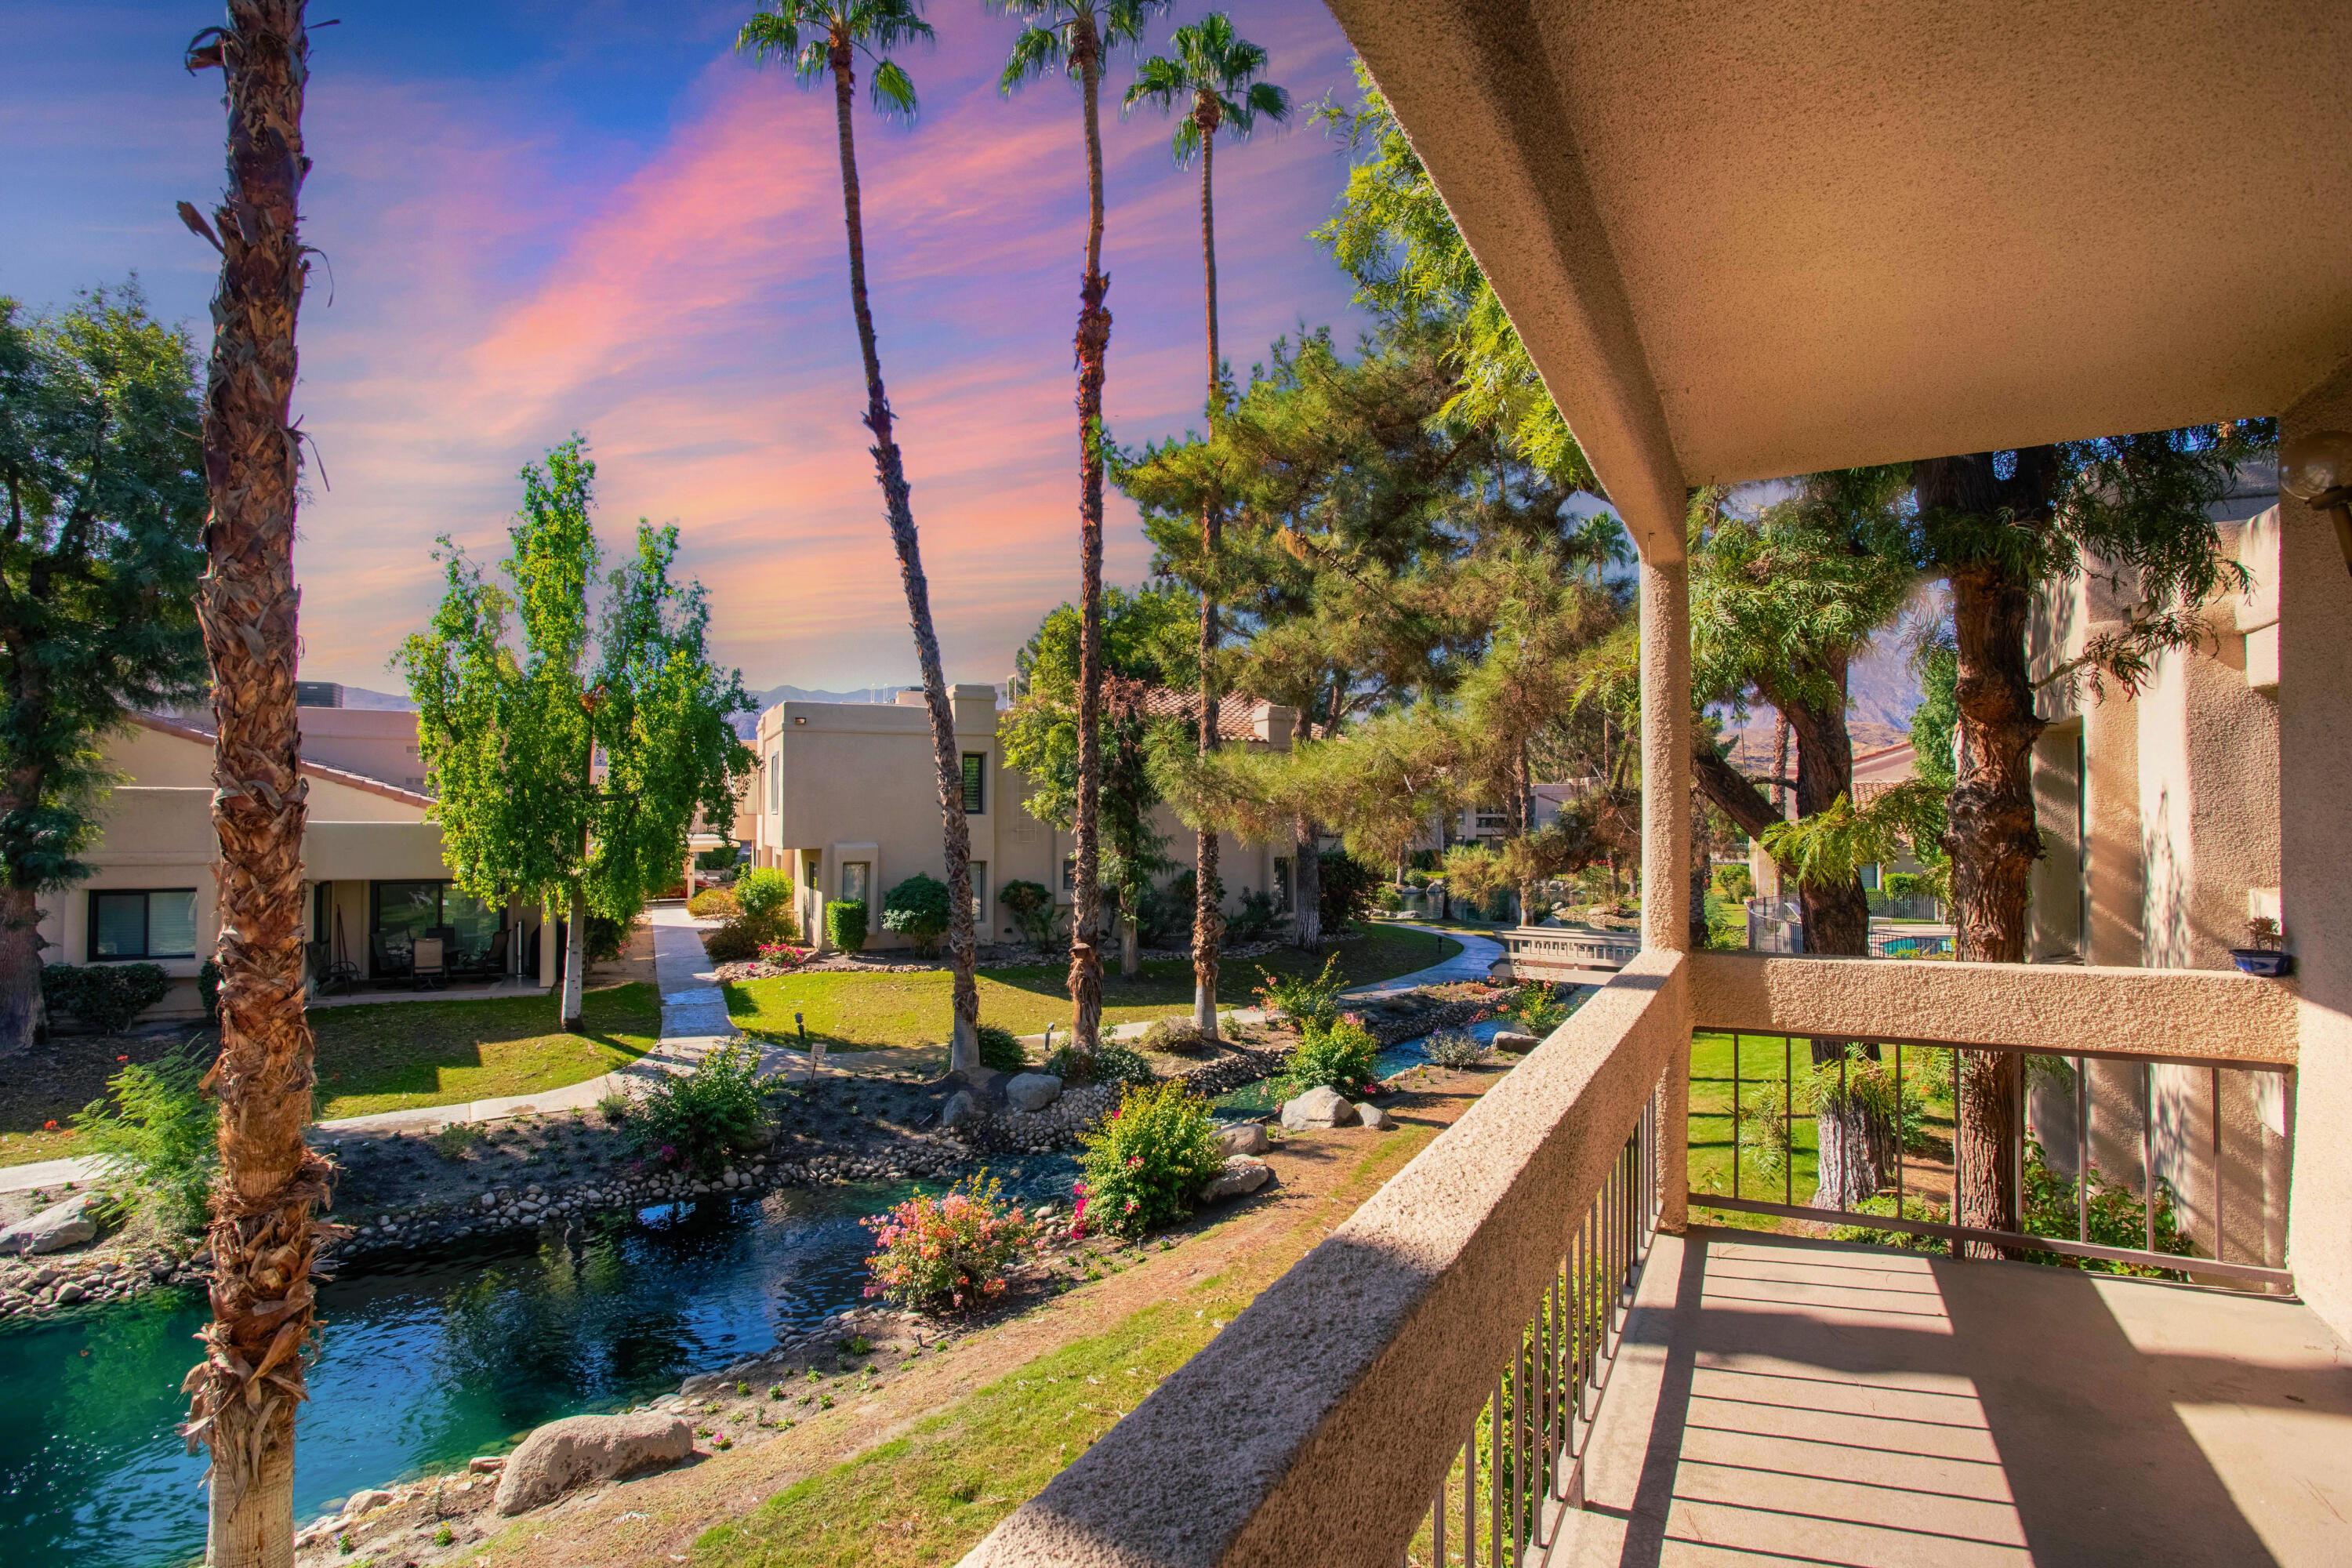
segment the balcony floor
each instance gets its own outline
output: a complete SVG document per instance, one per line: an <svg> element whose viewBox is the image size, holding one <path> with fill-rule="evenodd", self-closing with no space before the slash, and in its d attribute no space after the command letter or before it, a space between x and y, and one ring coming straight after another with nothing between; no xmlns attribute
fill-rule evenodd
<svg viewBox="0 0 2352 1568"><path fill-rule="evenodd" d="M1871 1565L2016 1563L2319 1564L2352 1563L2352 1352L2300 1303L2247 1294L2005 1263L1979 1263L1696 1226L1684 1237L1658 1237L1588 1458L1586 1512L1574 1515L1551 1561L1579 1564L1790 1563Z"/></svg>

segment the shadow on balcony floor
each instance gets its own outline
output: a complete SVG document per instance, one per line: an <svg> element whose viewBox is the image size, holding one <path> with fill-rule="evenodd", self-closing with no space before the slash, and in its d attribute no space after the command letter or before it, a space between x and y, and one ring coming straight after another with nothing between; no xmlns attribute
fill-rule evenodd
<svg viewBox="0 0 2352 1568"><path fill-rule="evenodd" d="M1587 1463L1587 1506L1551 1559L1582 1565L1762 1562L1853 1564L2342 1563L2352 1538L2352 1355L2306 1308L2283 1300L2015 1264L1975 1263L1694 1226L1686 1238L1659 1237Z"/></svg>

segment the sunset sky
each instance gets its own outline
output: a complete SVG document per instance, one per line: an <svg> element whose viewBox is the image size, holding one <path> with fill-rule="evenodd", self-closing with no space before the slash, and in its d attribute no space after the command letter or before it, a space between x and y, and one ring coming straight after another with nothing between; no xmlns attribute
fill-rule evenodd
<svg viewBox="0 0 2352 1568"><path fill-rule="evenodd" d="M428 615L439 584L431 542L446 531L479 554L501 550L520 466L576 428L600 461L600 532L614 546L640 515L682 527L685 567L712 589L717 651L752 685L845 688L912 679L911 642L863 428L830 96L731 52L750 2L312 0L315 31L305 132L315 166L303 195L307 241L325 253L303 310L296 410L317 445L299 552L306 678L396 689L385 658ZM1015 25L971 0L929 8L939 46L905 56L924 107L912 131L860 113L856 131L877 321L950 679L998 680L1044 610L1076 591L1076 493L1071 350L1086 207L1077 93L1057 78L1003 100L994 84ZM173 216L183 197L209 211L221 183L220 76L182 71L181 46L219 15L206 5L8 0L0 131L9 150L8 220L0 226L0 290L37 309L136 271L161 315L190 322L203 346L215 258ZM1330 211L1346 173L1336 143L1303 121L1313 99L1352 89L1346 42L1316 0L1261 0L1232 10L1300 107L1291 130L1228 149L1216 160L1223 341L1238 373L1300 322L1358 331L1344 279L1305 235ZM1133 68L1122 58L1105 88L1113 335L1107 405L1114 437L1134 445L1197 425L1204 382L1197 174L1174 167L1165 119L1112 110ZM1130 508L1113 496L1107 576L1132 583L1150 557ZM1151 45L1208 7L1190 5L1153 26Z"/></svg>

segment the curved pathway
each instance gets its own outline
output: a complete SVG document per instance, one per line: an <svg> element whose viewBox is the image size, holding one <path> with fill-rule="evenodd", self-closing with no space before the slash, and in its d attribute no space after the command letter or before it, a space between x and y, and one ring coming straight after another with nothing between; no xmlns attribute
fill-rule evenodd
<svg viewBox="0 0 2352 1568"><path fill-rule="evenodd" d="M1487 981L1492 967L1505 956L1502 945L1493 940L1458 931L1444 931L1409 922L1387 922L1461 943L1463 951L1442 963L1399 977L1349 988L1342 995L1371 999L1424 985L1466 981Z"/></svg>

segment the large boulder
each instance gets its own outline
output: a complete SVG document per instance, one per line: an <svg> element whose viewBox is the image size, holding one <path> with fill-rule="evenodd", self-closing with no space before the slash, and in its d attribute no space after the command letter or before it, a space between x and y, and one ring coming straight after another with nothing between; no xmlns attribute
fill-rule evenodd
<svg viewBox="0 0 2352 1568"><path fill-rule="evenodd" d="M950 1097L940 1114L940 1124L943 1130L982 1119L986 1114L974 1094L969 1090L960 1090Z"/></svg>
<svg viewBox="0 0 2352 1568"><path fill-rule="evenodd" d="M1025 1072L1011 1077L1004 1087L1007 1102L1014 1109L1028 1112L1041 1111L1060 1097L1063 1086L1061 1078L1050 1074Z"/></svg>
<svg viewBox="0 0 2352 1568"><path fill-rule="evenodd" d="M1201 1202L1213 1202L1244 1195L1262 1188L1273 1176L1271 1166L1260 1160L1236 1155L1226 1158L1222 1172L1203 1185L1199 1194Z"/></svg>
<svg viewBox="0 0 2352 1568"><path fill-rule="evenodd" d="M1381 1108L1369 1102L1359 1102L1354 1107L1360 1123L1366 1128L1381 1131L1393 1130L1397 1124L1394 1119Z"/></svg>
<svg viewBox="0 0 2352 1568"><path fill-rule="evenodd" d="M1282 1106L1281 1124L1287 1130L1336 1127L1354 1124L1359 1118L1355 1107L1329 1085L1310 1089Z"/></svg>
<svg viewBox="0 0 2352 1568"><path fill-rule="evenodd" d="M1270 1147L1270 1139L1265 1127L1260 1122L1252 1121L1225 1127L1219 1131L1217 1139L1221 1152L1229 1156L1244 1156L1262 1154Z"/></svg>
<svg viewBox="0 0 2352 1568"><path fill-rule="evenodd" d="M90 1194L83 1194L61 1202L0 1231L0 1255L34 1255L54 1252L88 1243L97 1238L99 1226L89 1212Z"/></svg>
<svg viewBox="0 0 2352 1568"><path fill-rule="evenodd" d="M1535 1049L1541 1042L1538 1037L1528 1033L1511 1031L1498 1031L1492 1037L1492 1043L1496 1049L1516 1054L1523 1054Z"/></svg>
<svg viewBox="0 0 2352 1568"><path fill-rule="evenodd" d="M689 1421L674 1415L651 1411L611 1415L583 1415L559 1420L539 1427L509 1457L496 1493L496 1507L500 1515L512 1515L551 1502L577 1488L649 1467L674 1464L688 1458L694 1450Z"/></svg>

